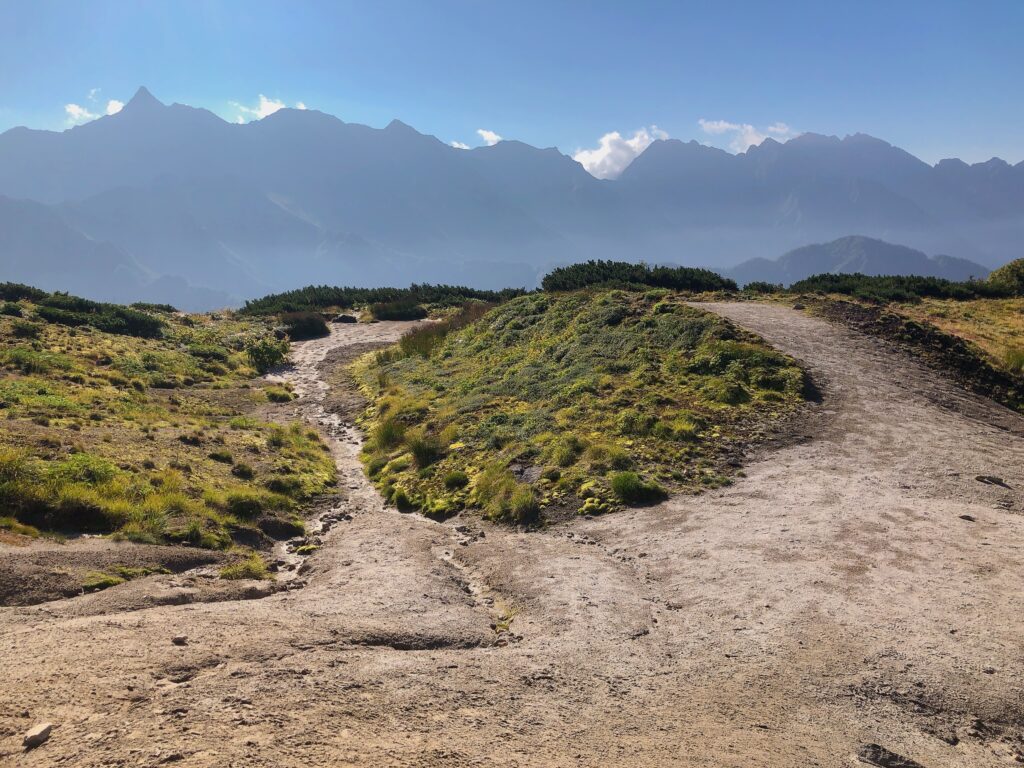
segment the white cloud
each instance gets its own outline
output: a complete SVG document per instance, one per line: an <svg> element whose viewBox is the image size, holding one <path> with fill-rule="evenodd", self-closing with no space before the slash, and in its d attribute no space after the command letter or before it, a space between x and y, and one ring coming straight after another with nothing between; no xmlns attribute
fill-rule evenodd
<svg viewBox="0 0 1024 768"><path fill-rule="evenodd" d="M731 134L729 148L736 153L744 152L752 146L760 145L770 134L773 138L785 141L799 134L785 123L777 122L769 126L762 131L750 124L733 123L725 120L708 120L701 118L698 123L703 131L708 134L717 136Z"/></svg>
<svg viewBox="0 0 1024 768"><path fill-rule="evenodd" d="M488 146L492 146L503 140L502 137L495 132L485 129L478 129L476 132Z"/></svg>
<svg viewBox="0 0 1024 768"><path fill-rule="evenodd" d="M700 118L698 122L704 132L709 134L716 135L728 132L739 130L741 126L722 120L710 121Z"/></svg>
<svg viewBox="0 0 1024 768"><path fill-rule="evenodd" d="M106 115L113 115L119 112L124 108L125 104L117 99L112 99L108 101L106 108Z"/></svg>
<svg viewBox="0 0 1024 768"><path fill-rule="evenodd" d="M263 94L259 94L257 106L252 107L233 101L229 103L238 110L240 114L236 116L236 122L243 123L253 119L262 119L288 106L284 101L269 98ZM294 108L300 110L307 110L307 105L300 101L295 103Z"/></svg>
<svg viewBox="0 0 1024 768"><path fill-rule="evenodd" d="M615 178L640 154L654 141L668 138L668 133L654 126L637 130L631 138L624 138L617 130L601 136L597 149L580 149L572 157L596 178Z"/></svg>
<svg viewBox="0 0 1024 768"><path fill-rule="evenodd" d="M96 101L97 96L101 90L100 88L91 88L88 93L88 99L91 101Z"/></svg>
<svg viewBox="0 0 1024 768"><path fill-rule="evenodd" d="M80 124L97 118L98 115L90 112L87 108L77 104L69 103L63 107L70 123L73 124Z"/></svg>
<svg viewBox="0 0 1024 768"><path fill-rule="evenodd" d="M470 149L469 145L459 141L452 141L449 145L457 149L461 149L466 150Z"/></svg>

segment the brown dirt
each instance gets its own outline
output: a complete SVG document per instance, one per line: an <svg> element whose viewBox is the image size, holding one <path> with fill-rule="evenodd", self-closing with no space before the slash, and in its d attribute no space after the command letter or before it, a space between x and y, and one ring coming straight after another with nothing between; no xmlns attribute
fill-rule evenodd
<svg viewBox="0 0 1024 768"><path fill-rule="evenodd" d="M220 553L172 546L140 545L97 538L84 537L64 542L47 539L25 539L8 547L0 543L0 605L31 605L55 599L83 594L83 584L90 572L110 572L114 567L161 569L177 574L218 563L224 558Z"/></svg>
<svg viewBox="0 0 1024 768"><path fill-rule="evenodd" d="M13 765L343 766L347 765L498 766L843 766L868 765L989 766L1013 764L1024 728L1021 573L1024 496L1024 419L959 387L875 340L784 307L752 303L708 305L809 364L825 396L806 424L812 439L761 456L731 488L527 534L457 518L444 525L384 509L354 462L359 447L346 417L323 410L326 389L315 370L332 347L394 339L402 325L337 326L332 337L299 346L292 380L303 396L292 405L331 432L342 478L344 515L323 536L323 549L305 563L307 585L259 600L161 606L139 611L111 604L102 615L81 615L75 607L88 597L0 612L0 753ZM40 720L56 723L49 742L22 755L20 736ZM1006 486L977 479L998 476Z"/></svg>

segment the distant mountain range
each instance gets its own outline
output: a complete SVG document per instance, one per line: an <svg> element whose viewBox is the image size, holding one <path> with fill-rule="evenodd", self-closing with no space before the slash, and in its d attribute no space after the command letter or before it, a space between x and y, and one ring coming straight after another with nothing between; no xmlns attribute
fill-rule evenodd
<svg viewBox="0 0 1024 768"><path fill-rule="evenodd" d="M597 180L567 155L510 140L471 150L456 149L395 120L382 130L345 122L316 111L284 109L246 125L231 124L203 109L161 103L143 87L119 113L61 132L14 128L0 136L0 276L110 299L160 299L196 309L309 283L380 285L419 281L464 283L482 287L531 286L553 265L594 258L705 265L727 271L744 261L855 233L994 266L1019 256L1024 233L1024 163L1012 166L1000 160L972 165L948 159L933 167L882 141L860 134L841 139L808 133L782 144L771 139L739 155L679 140L655 141L616 181Z"/></svg>
<svg viewBox="0 0 1024 768"><path fill-rule="evenodd" d="M807 245L790 251L774 260L755 258L728 269L723 270L723 274L736 280L741 286L754 281L788 285L813 275L827 273L859 273L869 275L918 275L943 278L955 281L986 278L990 270L972 261L944 255L930 257L918 250L863 236L847 236L827 243Z"/></svg>

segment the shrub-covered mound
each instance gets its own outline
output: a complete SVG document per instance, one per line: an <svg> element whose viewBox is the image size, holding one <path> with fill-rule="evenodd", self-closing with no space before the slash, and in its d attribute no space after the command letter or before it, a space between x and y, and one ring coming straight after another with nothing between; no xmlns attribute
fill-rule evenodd
<svg viewBox="0 0 1024 768"><path fill-rule="evenodd" d="M1024 296L1024 258L1012 261L993 271L988 278L988 282L992 285L1010 292L1015 296Z"/></svg>
<svg viewBox="0 0 1024 768"><path fill-rule="evenodd" d="M1000 298L1014 295L1013 290L1004 283L988 281L955 282L935 277L911 276L870 276L857 273L849 274L826 273L812 276L792 284L785 292L793 294L811 293L844 295L875 303L898 302L914 303L926 298L966 300L981 298ZM760 282L756 287L758 292L770 292L771 286ZM745 290L752 290L751 284Z"/></svg>
<svg viewBox="0 0 1024 768"><path fill-rule="evenodd" d="M554 511L604 512L622 503L648 503L662 499L667 490L699 489L727 483L725 459L738 442L753 439L774 420L792 412L805 397L805 375L795 362L720 317L686 305L668 291L613 291L525 295L498 307L470 325L439 336L429 324L390 349L363 358L354 369L372 403L363 420L369 435L363 454L367 472L389 501L399 507L441 517L464 507L478 507L491 519L528 523ZM415 343L417 334L433 334L430 344Z"/></svg>
<svg viewBox="0 0 1024 768"><path fill-rule="evenodd" d="M311 286L248 301L240 313L246 315L268 315L300 311L320 311L330 309L348 309L378 304L400 303L431 306L441 308L459 306L470 300L498 302L523 294L523 289L506 289L499 291L482 290L461 286L414 284L407 288L382 287L374 288ZM0 285L0 299L6 298Z"/></svg>
<svg viewBox="0 0 1024 768"><path fill-rule="evenodd" d="M735 282L707 269L687 267L669 267L601 260L592 260L554 269L542 279L542 288L546 291L572 291L594 286L617 287L624 288L642 286L665 288L678 291L702 292L711 291L737 291L737 286Z"/></svg>

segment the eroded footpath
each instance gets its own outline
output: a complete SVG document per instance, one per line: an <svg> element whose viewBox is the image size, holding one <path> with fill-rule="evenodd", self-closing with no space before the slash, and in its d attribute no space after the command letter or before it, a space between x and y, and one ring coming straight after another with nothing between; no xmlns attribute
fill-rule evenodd
<svg viewBox="0 0 1024 768"><path fill-rule="evenodd" d="M78 608L95 596L0 612L0 760L13 765L137 766L546 765L845 766L904 758L928 767L1011 765L1022 746L1021 672L1024 419L955 387L878 342L786 308L751 303L710 306L808 364L826 395L804 426L806 440L761 456L731 488L527 534L461 519L442 524L385 509L357 465L358 435L327 382L345 386L333 372L348 353L398 337L402 324L338 326L329 338L298 345L294 357L295 412L328 432L341 477L341 496L317 552L302 564L305 586L259 599L86 612ZM41 720L56 724L47 744L23 754L21 735ZM1007 487L974 479L999 476Z"/></svg>

